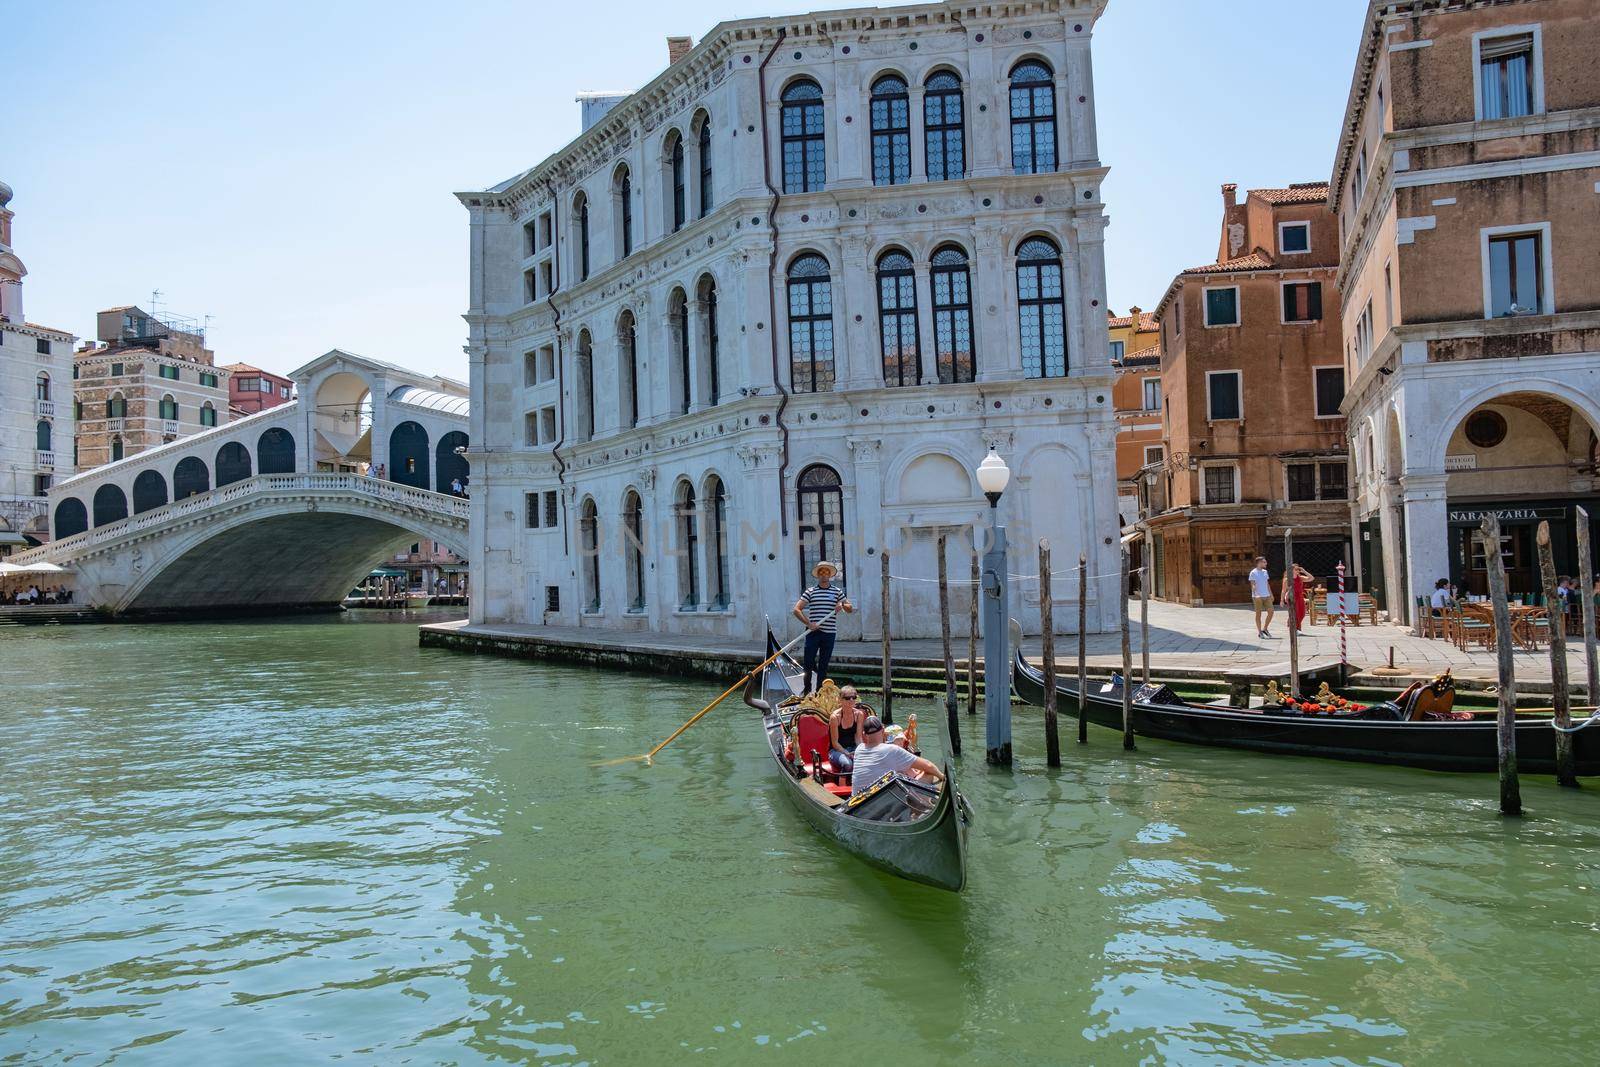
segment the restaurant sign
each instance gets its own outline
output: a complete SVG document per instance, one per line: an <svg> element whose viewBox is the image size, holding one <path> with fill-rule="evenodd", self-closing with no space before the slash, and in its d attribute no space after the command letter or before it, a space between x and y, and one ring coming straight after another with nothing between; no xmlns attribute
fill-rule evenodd
<svg viewBox="0 0 1600 1067"><path fill-rule="evenodd" d="M1566 517L1568 509L1561 507L1525 508L1473 509L1449 510L1448 515L1448 523L1475 525L1479 524L1487 514L1493 514L1500 523L1549 519L1561 519Z"/></svg>

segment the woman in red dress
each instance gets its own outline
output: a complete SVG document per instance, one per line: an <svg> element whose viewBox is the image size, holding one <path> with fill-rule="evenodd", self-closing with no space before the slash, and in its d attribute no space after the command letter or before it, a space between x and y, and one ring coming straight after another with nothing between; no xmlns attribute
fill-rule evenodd
<svg viewBox="0 0 1600 1067"><path fill-rule="evenodd" d="M1303 621L1307 611L1307 593L1314 576L1296 563L1285 576L1282 588L1281 600L1286 607L1292 604L1293 626L1297 632L1303 632Z"/></svg>

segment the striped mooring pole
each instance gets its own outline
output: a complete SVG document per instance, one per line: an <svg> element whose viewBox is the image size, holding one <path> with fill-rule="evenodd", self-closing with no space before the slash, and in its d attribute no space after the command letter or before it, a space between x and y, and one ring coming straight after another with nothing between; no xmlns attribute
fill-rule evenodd
<svg viewBox="0 0 1600 1067"><path fill-rule="evenodd" d="M1338 591L1340 595L1339 633L1340 641L1340 680L1342 686L1348 684L1348 673L1346 631L1346 618L1344 597L1345 589L1345 565L1342 560L1337 566Z"/></svg>

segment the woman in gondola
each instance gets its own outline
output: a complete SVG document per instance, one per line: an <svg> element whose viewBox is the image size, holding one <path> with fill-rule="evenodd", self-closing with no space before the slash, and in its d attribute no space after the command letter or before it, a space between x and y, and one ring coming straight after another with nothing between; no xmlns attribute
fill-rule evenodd
<svg viewBox="0 0 1600 1067"><path fill-rule="evenodd" d="M839 689L840 705L831 715L828 723L830 746L829 759L836 771L845 775L851 774L853 765L853 756L858 744L859 731L869 711L858 702L858 694L853 686L847 685Z"/></svg>

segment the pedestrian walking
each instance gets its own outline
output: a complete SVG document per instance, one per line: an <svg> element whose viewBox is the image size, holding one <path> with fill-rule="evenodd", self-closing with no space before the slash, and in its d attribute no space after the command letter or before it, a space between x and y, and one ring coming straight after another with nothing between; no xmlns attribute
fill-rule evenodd
<svg viewBox="0 0 1600 1067"><path fill-rule="evenodd" d="M1256 627L1259 637L1270 638L1270 627L1274 614L1274 605L1273 596L1270 586L1270 578L1265 557L1258 556L1255 560L1255 565L1248 575Z"/></svg>
<svg viewBox="0 0 1600 1067"><path fill-rule="evenodd" d="M812 576L817 579L817 585L808 588L795 603L793 613L808 629L804 646L803 662L804 676L803 693L812 693L826 678L836 638L838 612L853 613L854 609L841 588L831 583L839 573L837 565L822 560L813 569Z"/></svg>

